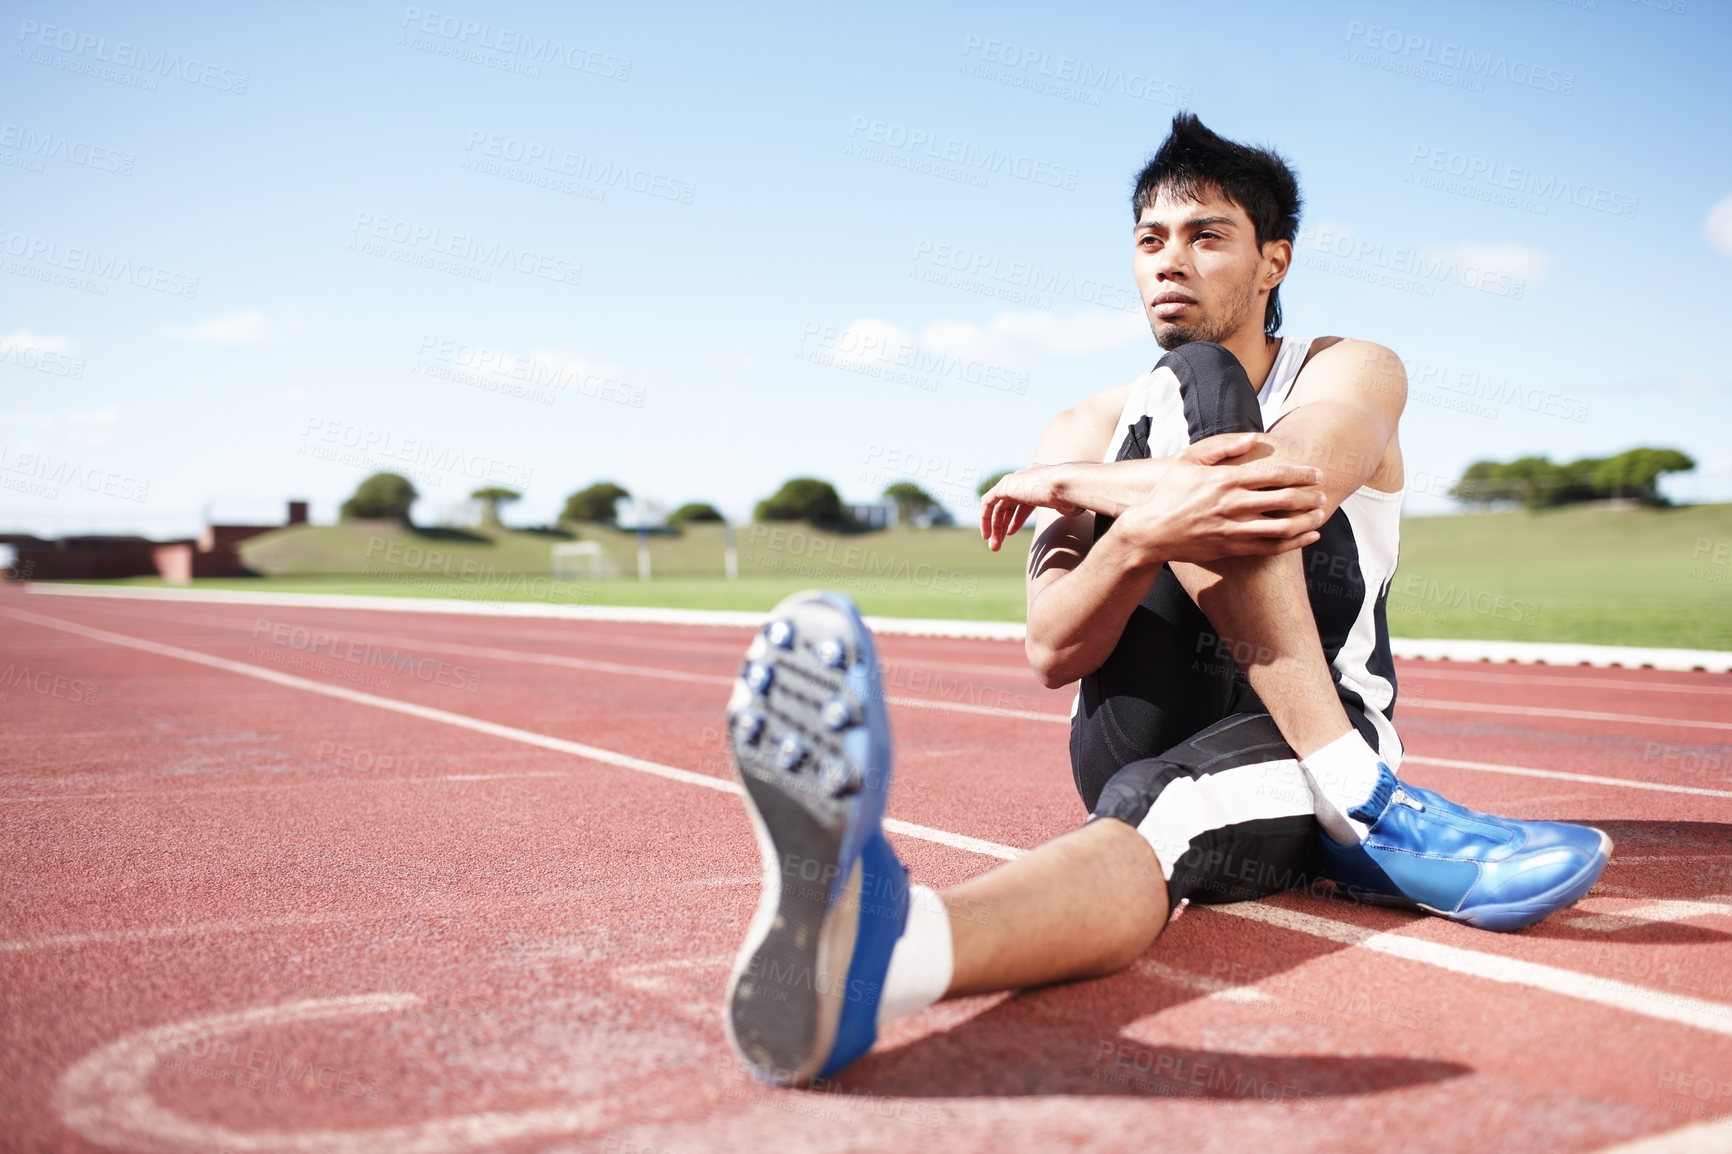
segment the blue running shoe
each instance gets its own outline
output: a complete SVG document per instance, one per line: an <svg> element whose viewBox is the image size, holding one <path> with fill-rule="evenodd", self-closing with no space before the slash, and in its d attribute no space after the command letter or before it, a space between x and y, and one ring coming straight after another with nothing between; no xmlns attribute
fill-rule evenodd
<svg viewBox="0 0 1732 1154"><path fill-rule="evenodd" d="M1371 825L1363 846L1343 847L1319 835L1332 878L1351 895L1371 901L1410 905L1483 929L1508 932L1520 929L1578 901L1597 881L1611 854L1612 840L1599 829L1567 823L1517 820L1477 812L1426 789L1399 782L1387 767L1380 765L1380 781L1370 801L1349 815Z"/></svg>
<svg viewBox="0 0 1732 1154"><path fill-rule="evenodd" d="M842 594L806 592L784 599L750 646L728 707L732 751L764 863L759 905L733 969L726 1001L726 1031L736 1053L762 1080L798 1085L836 1072L868 1050L875 1040L878 1003L894 945L905 929L909 896L906 873L880 830L891 778L891 742L877 659L871 636L850 600Z"/></svg>

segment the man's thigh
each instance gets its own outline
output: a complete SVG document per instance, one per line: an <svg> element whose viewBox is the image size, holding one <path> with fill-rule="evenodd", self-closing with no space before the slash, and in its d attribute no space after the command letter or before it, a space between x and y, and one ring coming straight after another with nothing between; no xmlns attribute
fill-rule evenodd
<svg viewBox="0 0 1732 1154"><path fill-rule="evenodd" d="M1091 819L1116 818L1134 826L1153 848L1167 881L1169 902L1221 903L1247 900L1303 885L1322 876L1317 859L1317 830L1312 793L1294 755L1265 711L1230 715L1164 753L1127 764L1109 779L1092 809Z"/></svg>
<svg viewBox="0 0 1732 1154"><path fill-rule="evenodd" d="M1074 779L1085 808L1092 809L1107 781L1126 764L1164 753L1233 713L1261 709L1261 703L1204 616L1168 568L1163 569L1130 619L1109 657L1098 670L1082 679L1073 716L1070 748Z"/></svg>

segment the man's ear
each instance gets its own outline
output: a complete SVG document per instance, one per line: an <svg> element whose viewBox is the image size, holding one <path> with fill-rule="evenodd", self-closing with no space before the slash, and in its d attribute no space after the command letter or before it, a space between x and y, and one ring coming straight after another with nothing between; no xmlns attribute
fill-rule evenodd
<svg viewBox="0 0 1732 1154"><path fill-rule="evenodd" d="M1276 239L1265 243L1262 247L1262 257L1265 265L1261 287L1273 290L1283 282L1291 266L1293 254L1293 247L1291 241Z"/></svg>

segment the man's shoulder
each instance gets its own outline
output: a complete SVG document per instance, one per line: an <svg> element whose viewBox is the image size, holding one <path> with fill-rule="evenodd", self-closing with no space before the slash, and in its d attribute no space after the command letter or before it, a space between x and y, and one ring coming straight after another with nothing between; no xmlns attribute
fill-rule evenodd
<svg viewBox="0 0 1732 1154"><path fill-rule="evenodd" d="M1405 367L1400 357L1391 349L1374 341L1352 338L1336 338L1320 348L1314 346L1305 359L1295 385L1294 399L1300 403L1325 397L1376 400L1379 404L1392 405L1397 413L1405 404L1407 383Z"/></svg>
<svg viewBox="0 0 1732 1154"><path fill-rule="evenodd" d="M1348 337L1325 337L1312 339L1300 371L1310 370L1314 365L1327 367L1333 374L1367 372L1381 376L1387 373L1391 366L1401 368L1401 359L1392 349L1373 341Z"/></svg>
<svg viewBox="0 0 1732 1154"><path fill-rule="evenodd" d="M1104 453L1113 436L1119 418L1137 381L1134 380L1102 391L1057 414L1049 423L1042 438L1042 459L1061 460L1096 460Z"/></svg>

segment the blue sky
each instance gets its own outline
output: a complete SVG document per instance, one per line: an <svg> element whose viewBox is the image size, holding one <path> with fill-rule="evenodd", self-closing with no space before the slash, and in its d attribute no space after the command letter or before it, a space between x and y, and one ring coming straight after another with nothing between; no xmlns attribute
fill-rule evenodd
<svg viewBox="0 0 1732 1154"><path fill-rule="evenodd" d="M526 492L508 520L548 521L573 489L605 477L664 507L699 498L738 518L789 475L821 475L854 501L911 477L967 517L978 477L1025 461L1052 414L1158 360L1130 280L1129 184L1181 106L1227 136L1272 144L1299 170L1306 205L1284 332L1377 339L1402 353L1414 383L1403 431L1415 513L1448 510L1441 491L1469 460L1540 452L1567 458L1656 443L1685 448L1703 467L1670 487L1680 499L1732 501L1732 375L1721 347L1732 272L1731 15L1701 0L1247 3L1194 6L900 6L821 13L789 7L436 3L140 6L42 2L5 5L0 143L0 520L9 528L190 532L200 519L274 519L287 497L307 497L323 521L373 468L398 468L418 481L423 521L457 514L469 490L491 480Z"/></svg>

